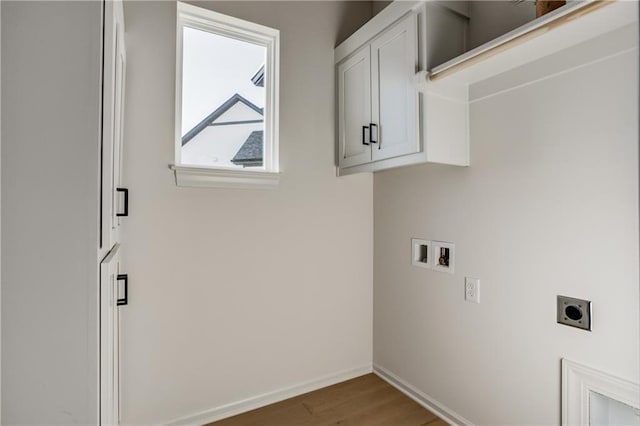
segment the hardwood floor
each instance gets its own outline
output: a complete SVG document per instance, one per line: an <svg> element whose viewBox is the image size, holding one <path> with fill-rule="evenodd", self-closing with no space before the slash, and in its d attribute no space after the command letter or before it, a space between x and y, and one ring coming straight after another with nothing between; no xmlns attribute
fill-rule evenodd
<svg viewBox="0 0 640 426"><path fill-rule="evenodd" d="M369 374L354 379L308 393L210 424L214 426L322 426L335 425L380 426L444 426L448 424L373 374Z"/></svg>

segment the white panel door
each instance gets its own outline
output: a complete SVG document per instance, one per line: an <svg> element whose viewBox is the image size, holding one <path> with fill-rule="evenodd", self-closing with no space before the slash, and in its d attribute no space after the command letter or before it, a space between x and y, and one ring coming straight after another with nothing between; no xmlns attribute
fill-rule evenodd
<svg viewBox="0 0 640 426"><path fill-rule="evenodd" d="M127 294L127 276L120 272L120 246L116 244L101 264L100 276L100 425L119 425L120 370L119 365L120 352L119 347L120 325L118 305L126 304Z"/></svg>
<svg viewBox="0 0 640 426"><path fill-rule="evenodd" d="M372 144L372 160L379 160L419 152L420 148L418 136L418 93L414 84L414 78L418 61L417 28L417 16L413 14L380 35L371 42L372 120L374 124L372 131L373 140L377 143Z"/></svg>
<svg viewBox="0 0 640 426"><path fill-rule="evenodd" d="M338 128L339 166L343 168L366 163L371 161L371 148L369 144L369 125L371 121L371 69L370 50L368 45L356 52L349 58L338 65Z"/></svg>
<svg viewBox="0 0 640 426"><path fill-rule="evenodd" d="M100 241L101 255L106 254L119 239L120 216L126 214L128 207L125 202L126 189L122 188L121 177L122 142L124 107L125 76L126 64L124 37L124 21L121 1L105 1L104 36L103 90L102 123L101 172L101 197L102 201L101 218L101 237Z"/></svg>

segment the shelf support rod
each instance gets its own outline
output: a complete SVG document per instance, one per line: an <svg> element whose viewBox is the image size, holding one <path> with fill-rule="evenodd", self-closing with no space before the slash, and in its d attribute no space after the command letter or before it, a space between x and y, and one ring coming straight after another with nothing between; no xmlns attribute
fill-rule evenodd
<svg viewBox="0 0 640 426"><path fill-rule="evenodd" d="M594 0L585 6L570 12L556 19L550 21L538 27L536 27L511 39L506 40L502 43L490 48L440 71L429 74L429 81L435 81L456 73L462 70L507 50L513 47L528 41L578 18L615 2L617 0Z"/></svg>

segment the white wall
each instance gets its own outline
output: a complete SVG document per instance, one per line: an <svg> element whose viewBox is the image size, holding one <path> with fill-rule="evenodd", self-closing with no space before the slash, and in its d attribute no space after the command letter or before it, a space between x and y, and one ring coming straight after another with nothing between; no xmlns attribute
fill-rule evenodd
<svg viewBox="0 0 640 426"><path fill-rule="evenodd" d="M281 29L281 183L276 190L241 190L177 188L168 165L172 162L174 123L175 4L171 2L126 2L125 7L128 55L124 179L131 192L130 219L124 224L123 241L125 267L130 277L130 305L122 310L122 419L125 424L160 423L352 368L372 363L372 175L336 178L334 163L334 96L333 47L371 16L370 2L247 2L205 3L214 10Z"/></svg>
<svg viewBox="0 0 640 426"><path fill-rule="evenodd" d="M469 16L469 3L474 0L435 0L440 3L464 16ZM372 11L373 15L377 15L381 11L390 4L393 2L389 0L372 0Z"/></svg>
<svg viewBox="0 0 640 426"><path fill-rule="evenodd" d="M440 2L448 7L469 18L468 43L468 49L474 48L506 33L536 18L535 1L516 2L511 0L452 0ZM392 2L387 0L373 0L373 15L377 14Z"/></svg>
<svg viewBox="0 0 640 426"><path fill-rule="evenodd" d="M98 416L98 338L97 307L98 273L96 256L98 244L98 175L101 8L100 2L18 2L2 1L2 10L2 331L2 424L95 424Z"/></svg>
<svg viewBox="0 0 640 426"><path fill-rule="evenodd" d="M381 11L387 6L393 2L389 0L375 0L373 1L372 2L372 11L373 15L377 14Z"/></svg>
<svg viewBox="0 0 640 426"><path fill-rule="evenodd" d="M468 4L468 10L470 19L469 32L469 47L470 49L478 46L504 34L536 18L535 1L527 1L517 2L510 0L471 0L467 2Z"/></svg>
<svg viewBox="0 0 640 426"><path fill-rule="evenodd" d="M637 382L639 334L638 281L638 55L637 50L502 92L478 99L471 105L471 167L464 168L436 165L422 165L376 173L374 181L375 254L374 267L374 364L384 367L475 424L558 424L560 420L560 359L565 357ZM410 266L410 239L414 237L455 242L457 256L454 275ZM595 313L592 333L556 324L556 294L591 299ZM464 276L481 279L481 304L464 302ZM497 77L494 88L544 69L540 63ZM637 47L637 28L628 33ZM576 52L565 52L566 58L574 58Z"/></svg>

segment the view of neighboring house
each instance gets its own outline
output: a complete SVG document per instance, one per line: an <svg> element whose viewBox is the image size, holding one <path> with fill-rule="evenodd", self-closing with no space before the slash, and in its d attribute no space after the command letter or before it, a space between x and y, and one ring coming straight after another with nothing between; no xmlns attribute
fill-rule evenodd
<svg viewBox="0 0 640 426"><path fill-rule="evenodd" d="M183 136L182 141L182 163L188 165L224 167L250 167L262 166L262 161L263 110L238 94L235 94Z"/></svg>
<svg viewBox="0 0 640 426"><path fill-rule="evenodd" d="M256 73L251 79L255 86L260 87L264 87L264 75L265 69L264 64Z"/></svg>
<svg viewBox="0 0 640 426"><path fill-rule="evenodd" d="M253 131L244 143L231 161L233 164L245 167L258 167L263 165L263 130Z"/></svg>
<svg viewBox="0 0 640 426"><path fill-rule="evenodd" d="M260 108L242 96L236 93L182 137L182 163L188 165L222 167L261 167L263 163L263 146L264 110ZM254 75L251 80L256 87L264 87L264 64Z"/></svg>

